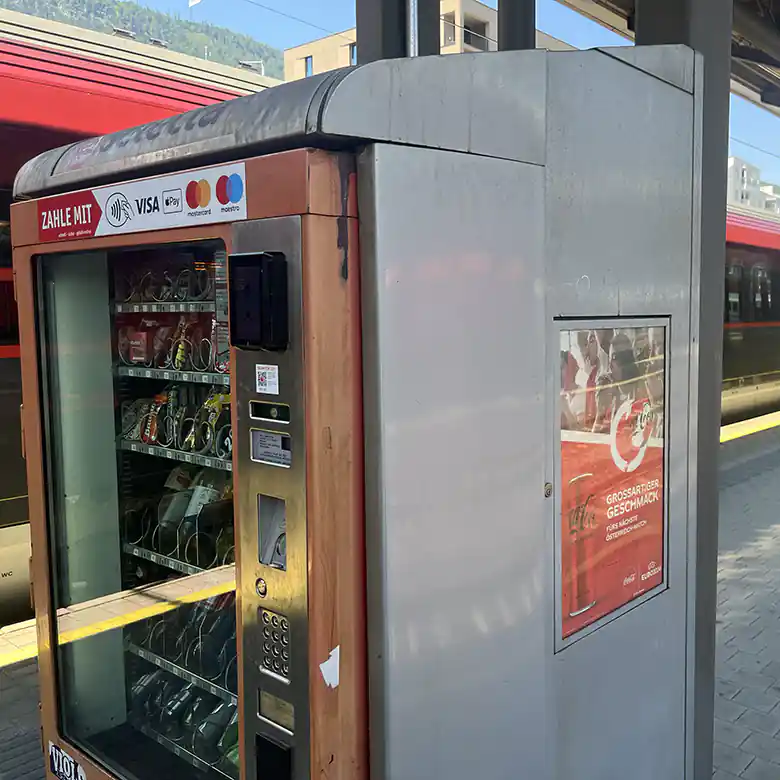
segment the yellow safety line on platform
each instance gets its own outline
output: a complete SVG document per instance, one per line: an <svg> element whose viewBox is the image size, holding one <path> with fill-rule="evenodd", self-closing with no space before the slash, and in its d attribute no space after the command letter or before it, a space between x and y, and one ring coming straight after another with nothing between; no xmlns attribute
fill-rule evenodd
<svg viewBox="0 0 780 780"><path fill-rule="evenodd" d="M0 653L0 669L24 661L37 657L37 645L34 644L27 647L19 649L15 648L12 650Z"/></svg>
<svg viewBox="0 0 780 780"><path fill-rule="evenodd" d="M780 426L780 412L774 412L769 414L724 426L720 428L720 442L725 443L746 436L761 432L776 427Z"/></svg>
<svg viewBox="0 0 780 780"><path fill-rule="evenodd" d="M66 644L90 637L104 632L121 628L127 625L165 613L186 604L194 603L225 594L235 589L235 579L216 584L210 587L185 594L174 601L160 601L159 603L129 611L123 614L110 617L76 628L64 631L60 636L60 644ZM11 628L9 632L0 632L0 668L37 657L37 645L34 641L17 648L10 637L21 632L15 631Z"/></svg>

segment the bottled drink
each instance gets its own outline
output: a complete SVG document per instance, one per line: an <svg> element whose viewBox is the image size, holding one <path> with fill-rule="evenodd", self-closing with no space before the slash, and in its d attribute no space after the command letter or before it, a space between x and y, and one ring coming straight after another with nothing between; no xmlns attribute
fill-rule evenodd
<svg viewBox="0 0 780 780"><path fill-rule="evenodd" d="M182 743L188 750L192 750L194 735L198 727L213 709L216 705L217 701L214 697L204 693L200 693L194 698L185 713L181 721Z"/></svg>
<svg viewBox="0 0 780 780"><path fill-rule="evenodd" d="M163 711L168 702L184 687L184 682L178 678L171 675L165 674L156 685L152 694L147 701L146 707L147 719L148 725L156 729Z"/></svg>
<svg viewBox="0 0 780 780"><path fill-rule="evenodd" d="M239 736L239 728L238 724L239 714L237 707L235 710L229 722L218 743L218 752L224 758L234 746L238 746Z"/></svg>
<svg viewBox="0 0 780 780"><path fill-rule="evenodd" d="M203 760L211 764L217 763L221 757L218 747L220 740L236 711L236 705L226 702L220 702L198 727L194 733L193 746L194 753Z"/></svg>
<svg viewBox="0 0 780 780"><path fill-rule="evenodd" d="M197 689L192 685L187 685L172 697L163 708L160 718L160 732L173 741L180 741L184 735L183 724L184 715L197 696Z"/></svg>
<svg viewBox="0 0 780 780"><path fill-rule="evenodd" d="M153 694L163 674L162 670L155 670L145 674L134 683L130 690L130 710L135 717L141 719L145 719L147 715L147 703L149 699Z"/></svg>

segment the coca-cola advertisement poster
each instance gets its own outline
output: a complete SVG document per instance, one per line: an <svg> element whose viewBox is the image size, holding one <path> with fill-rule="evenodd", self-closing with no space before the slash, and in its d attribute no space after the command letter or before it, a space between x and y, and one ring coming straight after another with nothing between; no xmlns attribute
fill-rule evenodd
<svg viewBox="0 0 780 780"><path fill-rule="evenodd" d="M664 583L665 502L664 497L665 328L647 327L582 329L561 331L561 382L560 401L561 461L560 575L562 605L562 635L565 639Z"/></svg>

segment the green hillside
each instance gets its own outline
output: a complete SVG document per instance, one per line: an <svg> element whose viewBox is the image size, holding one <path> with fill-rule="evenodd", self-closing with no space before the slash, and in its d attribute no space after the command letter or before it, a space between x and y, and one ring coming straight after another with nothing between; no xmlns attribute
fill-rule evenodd
<svg viewBox="0 0 780 780"><path fill-rule="evenodd" d="M130 30L135 33L139 42L147 42L151 37L167 41L171 50L202 58L208 53L209 60L237 67L240 60L264 61L266 76L283 79L283 52L250 37L209 23L195 22L143 7L135 3L122 0L0 0L0 7L43 18L110 34L114 27Z"/></svg>

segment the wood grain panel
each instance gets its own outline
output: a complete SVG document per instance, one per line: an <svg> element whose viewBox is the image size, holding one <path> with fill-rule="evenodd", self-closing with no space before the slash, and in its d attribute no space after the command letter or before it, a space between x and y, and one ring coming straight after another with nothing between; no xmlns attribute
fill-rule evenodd
<svg viewBox="0 0 780 780"><path fill-rule="evenodd" d="M367 709L362 415L359 274L357 221L346 217L307 216L303 221L303 279L306 431L307 439L307 493L309 580L309 628L311 735L311 779L358 780L367 777ZM338 687L327 686L318 666L338 647L340 659Z"/></svg>

